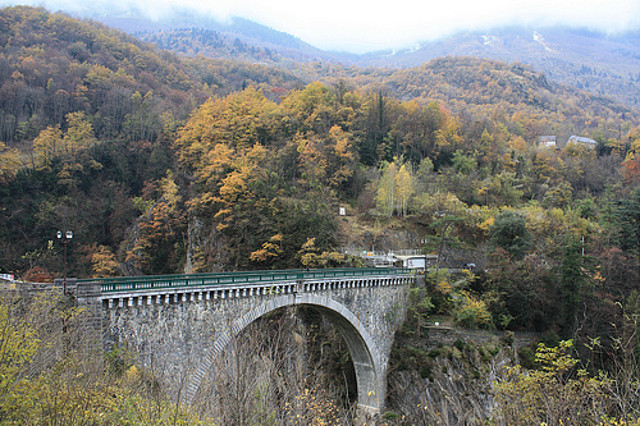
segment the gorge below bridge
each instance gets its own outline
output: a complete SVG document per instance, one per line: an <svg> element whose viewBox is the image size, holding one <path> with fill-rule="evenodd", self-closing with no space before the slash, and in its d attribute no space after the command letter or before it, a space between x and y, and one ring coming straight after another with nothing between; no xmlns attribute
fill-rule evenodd
<svg viewBox="0 0 640 426"><path fill-rule="evenodd" d="M140 365L176 379L173 392L188 404L197 400L203 379L215 376L215 360L242 330L260 317L285 307L305 306L324 316L340 331L350 352L356 378L358 408L366 412L379 413L385 402L386 376L390 352L396 330L403 323L406 313L408 285L415 279L409 270L392 268L349 268L343 269L269 271L78 280L75 291L78 304L90 310L93 326L102 333L102 342L106 349L124 345L135 354Z"/></svg>

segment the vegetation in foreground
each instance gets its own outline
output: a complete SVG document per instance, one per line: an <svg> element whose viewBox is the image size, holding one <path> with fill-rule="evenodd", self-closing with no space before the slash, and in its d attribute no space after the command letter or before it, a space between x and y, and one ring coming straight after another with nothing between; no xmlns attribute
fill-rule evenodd
<svg viewBox="0 0 640 426"><path fill-rule="evenodd" d="M612 347L606 348L601 337L591 338L583 348L577 347L572 339L562 340L554 333L525 335L533 343L517 345L512 332L493 335L478 335L477 327L489 316L485 307L470 308L468 302L455 303L456 299L460 300L459 289L449 294L450 310L445 314L433 315L443 296L429 289L434 284L451 286L452 278L440 271L427 276L427 286L410 289L408 318L398 333L392 352L389 377L389 412L384 416L390 424L492 424L501 425L560 424L637 425L640 421L640 356L638 293L632 293L625 305L620 307L624 311L619 323L613 324ZM461 337L451 346L433 343L441 335L434 331L434 321L440 322L438 328L458 324ZM462 281L459 275L452 280L460 286Z"/></svg>
<svg viewBox="0 0 640 426"><path fill-rule="evenodd" d="M348 395L348 385L340 384L345 375L352 376L353 372L344 344L333 330L322 330L325 326L307 312L281 311L253 324L227 348L229 352L219 358L216 380L204 383L200 399L191 407L185 407L177 397L166 392L176 383L168 383L172 378L137 366L134 362L135 355L124 348L114 348L105 354L96 334L92 334L86 324L83 310L74 306L70 299L54 290L22 298L16 291L3 293L0 302L0 423L22 425L65 424L121 425L266 424L314 424L319 425L342 424L354 418L353 401ZM327 371L340 377L328 378Z"/></svg>
<svg viewBox="0 0 640 426"><path fill-rule="evenodd" d="M309 311L282 310L253 324L228 348L229 354L219 357L216 380L204 383L199 397L192 407L183 407L174 395L166 394L168 378L135 366L134 355L118 347L105 355L84 324L84 312L57 292L44 292L33 297L20 297L16 292L4 293L0 305L0 421L4 424L212 424L347 424L355 421L353 370L343 341L327 323ZM496 406L487 418L466 418L472 424L575 424L640 425L640 383L638 379L638 315L630 310L615 337L615 353L604 354L598 339L594 339L590 348L591 362L577 359L573 340L563 340L549 345L540 342L531 353L524 347L520 349L521 365L495 367L493 359L500 353L511 352L511 340L476 346L459 341L450 347L440 345L429 351L421 349L425 330L421 323L429 303L413 292L411 312L399 338L404 343L395 347L392 357L390 387L396 401L407 391L396 387L402 382L394 378L398 371L414 371L416 382L433 380L441 367L445 376L463 375L473 388L473 395L448 395L463 401L487 390ZM389 424L450 424L453 415L442 404L433 405L422 389L415 404L386 413L378 421ZM497 378L493 386L480 386L487 378L492 364ZM605 367L597 368L595 357L609 357Z"/></svg>
<svg viewBox="0 0 640 426"><path fill-rule="evenodd" d="M98 424L102 425L131 424L205 424L203 420L194 416L164 395L155 378L133 365L123 352L116 350L105 355L95 336L88 333L83 323L85 315L81 309L73 307L69 299L56 292L44 292L34 297L21 297L15 292L4 292L0 301L0 420L1 424L29 425L60 424Z"/></svg>

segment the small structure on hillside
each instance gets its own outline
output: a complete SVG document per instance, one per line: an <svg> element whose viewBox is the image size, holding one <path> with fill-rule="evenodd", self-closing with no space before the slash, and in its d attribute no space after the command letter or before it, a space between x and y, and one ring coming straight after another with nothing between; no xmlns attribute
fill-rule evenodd
<svg viewBox="0 0 640 426"><path fill-rule="evenodd" d="M394 267L403 268L420 271L424 271L438 264L438 255L434 254L424 254L421 249L399 249L387 251L363 250L360 248L342 248L341 253L359 257L363 259L366 265L373 267L384 268Z"/></svg>
<svg viewBox="0 0 640 426"><path fill-rule="evenodd" d="M12 274L7 274L4 273L0 274L0 280L4 281L8 281L13 282L14 280L14 275Z"/></svg>
<svg viewBox="0 0 640 426"><path fill-rule="evenodd" d="M537 140L537 146L543 148L556 148L557 138L555 135L546 135L544 136L539 136Z"/></svg>
<svg viewBox="0 0 640 426"><path fill-rule="evenodd" d="M6 290L7 289L12 290L16 290L16 286L17 282L13 274L9 274L3 273L1 274L0 275L0 289Z"/></svg>
<svg viewBox="0 0 640 426"><path fill-rule="evenodd" d="M586 147L591 149L595 149L598 143L598 142L590 138L573 135L568 139L567 144L567 146L571 144L575 144L577 145Z"/></svg>
<svg viewBox="0 0 640 426"><path fill-rule="evenodd" d="M415 255L393 255L395 259L394 266L399 267L415 270L421 271L425 271L433 265L437 263L437 255L413 254Z"/></svg>

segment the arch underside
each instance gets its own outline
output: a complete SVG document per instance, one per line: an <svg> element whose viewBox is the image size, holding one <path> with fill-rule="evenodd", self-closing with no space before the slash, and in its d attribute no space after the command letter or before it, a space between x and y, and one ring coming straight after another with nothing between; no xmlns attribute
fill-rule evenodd
<svg viewBox="0 0 640 426"><path fill-rule="evenodd" d="M375 344L367 331L356 316L343 305L328 297L307 294L294 294L277 297L266 302L234 321L230 332L223 332L209 349L188 384L186 398L188 403L193 402L204 377L210 374L215 360L235 337L239 335L247 326L259 318L278 309L291 306L307 306L321 313L335 325L342 334L350 353L354 366L356 377L358 397L357 401L360 408L370 412L377 412L381 409L384 402L384 393L383 374Z"/></svg>

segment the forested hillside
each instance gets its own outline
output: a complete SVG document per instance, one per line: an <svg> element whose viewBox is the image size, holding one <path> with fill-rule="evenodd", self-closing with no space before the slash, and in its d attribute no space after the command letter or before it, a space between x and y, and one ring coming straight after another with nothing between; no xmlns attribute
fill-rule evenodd
<svg viewBox="0 0 640 426"><path fill-rule="evenodd" d="M212 30L196 28L168 30L149 33L134 33L136 37L153 44L158 48L190 56L200 55L211 58L238 60L246 62L258 62L284 66L294 62L283 57L275 51L267 48L250 45L237 38L234 39Z"/></svg>
<svg viewBox="0 0 640 426"><path fill-rule="evenodd" d="M363 66L396 67L410 68L443 56L461 56L495 60L511 63L524 63L545 74L549 80L587 90L594 94L611 97L636 108L640 100L640 93L637 84L640 70L638 41L639 35L636 31L614 34L606 34L582 29L563 27L530 28L519 26L513 26L482 31L462 32L428 42L421 43L415 47L398 51L374 52L353 58L353 62Z"/></svg>
<svg viewBox="0 0 640 426"><path fill-rule="evenodd" d="M139 38L175 52L195 53L214 58L234 58L256 63L267 63L289 68L296 62L324 62L362 68L407 69L418 67L433 60L448 57L468 57L501 61L513 65L524 65L546 76L549 81L580 88L598 96L609 97L635 109L639 104L640 94L637 83L640 77L638 41L640 34L632 32L609 34L561 26L535 28L520 26L495 28L482 31L462 32L430 41L421 42L411 48L372 52L359 55L342 52L325 52L308 45L293 37L242 19L235 19L229 24L218 23L212 16L191 16L186 12L167 20L155 22L141 16L127 19L99 18L132 34Z"/></svg>
<svg viewBox="0 0 640 426"><path fill-rule="evenodd" d="M525 67L471 59L440 59L418 68L393 72L326 65L301 65L294 76L272 68L201 58L179 58L105 27L37 9L19 7L3 9L2 92L4 215L3 239L23 242L3 248L3 269L24 273L37 263L56 274L59 252L46 249L53 229L66 226L76 228L78 249L73 254L75 274L88 275L95 251L108 253L121 266L111 271L156 273L186 270L294 266L306 240L317 236L321 252L351 242L351 231L340 228L331 213L339 203L349 204L357 214L376 215L376 199L387 163L410 174L413 188L401 208L404 217L423 211L419 200L430 192L442 193L446 189L470 206L521 206L531 200L543 201L559 184L566 197L596 196L619 181L618 166L632 148L636 113L610 101L552 83ZM597 151L566 158L567 153L535 150L538 135L558 135L560 143L574 132L600 141ZM280 254L261 263L250 258L274 237L283 239ZM158 227L161 213L169 215L166 232L148 226L149 219ZM330 84L315 83L302 90L288 91L318 76ZM177 213L156 212L170 198ZM490 197L492 185L513 187ZM454 171L473 176L457 183ZM566 164L585 164L582 172ZM545 162L552 170L538 171ZM233 227L253 225L260 229Z"/></svg>
<svg viewBox="0 0 640 426"><path fill-rule="evenodd" d="M595 96L568 86L563 86L548 80L545 76L524 65L507 65L500 62L469 58L444 58L434 60L420 67L398 71L388 78L387 85L405 99L435 100L445 104L459 115L469 114L475 118L502 119L511 127L519 120L527 129L529 138L542 134L564 135L565 139L571 134L578 133L596 134L597 130L605 137L621 137L620 126L628 127L636 115L631 109L604 97ZM524 124L523 119L532 124Z"/></svg>
<svg viewBox="0 0 640 426"><path fill-rule="evenodd" d="M2 92L0 99L0 134L4 144L32 139L46 126L62 124L65 114L81 110L90 115L98 138L112 138L131 130L125 128L125 116L135 109L133 95L137 92L146 96L151 90L156 111L169 112L181 121L198 105L210 96L225 94L249 85L264 86L266 90L295 80L285 72L257 66L244 66L221 61L186 61L164 51L156 50L134 38L96 23L78 21L61 14L51 14L43 9L15 7L2 10L0 25L1 67Z"/></svg>
<svg viewBox="0 0 640 426"><path fill-rule="evenodd" d="M42 9L16 7L2 10L0 14L0 127L2 157L0 177L3 183L2 240L2 268L16 271L33 264L33 259L47 253L47 241L52 238L52 228L73 227L79 241L91 241L99 247L117 248L139 213L133 205L133 199L141 194L147 182L155 182L173 168L173 134L183 120L207 98L232 92L246 86L260 87L277 99L278 93L298 84L296 78L281 71L224 61L205 60L193 61L183 60L98 24L78 21L60 14L52 14Z"/></svg>
<svg viewBox="0 0 640 426"><path fill-rule="evenodd" d="M466 122L464 127L472 127L472 121L482 127L500 123L514 133L521 133L529 142L541 135L557 135L559 141L566 141L571 134L585 134L604 141L610 138L620 139L636 122L638 115L636 110L605 97L597 96L570 86L564 86L550 81L543 75L522 64L508 65L502 62L470 58L455 58L447 57L433 60L419 67L397 70L349 68L334 64L298 67L294 72L306 79L318 79L333 85L362 88L366 91L373 91L405 101L413 100L423 105L433 102L437 102Z"/></svg>

